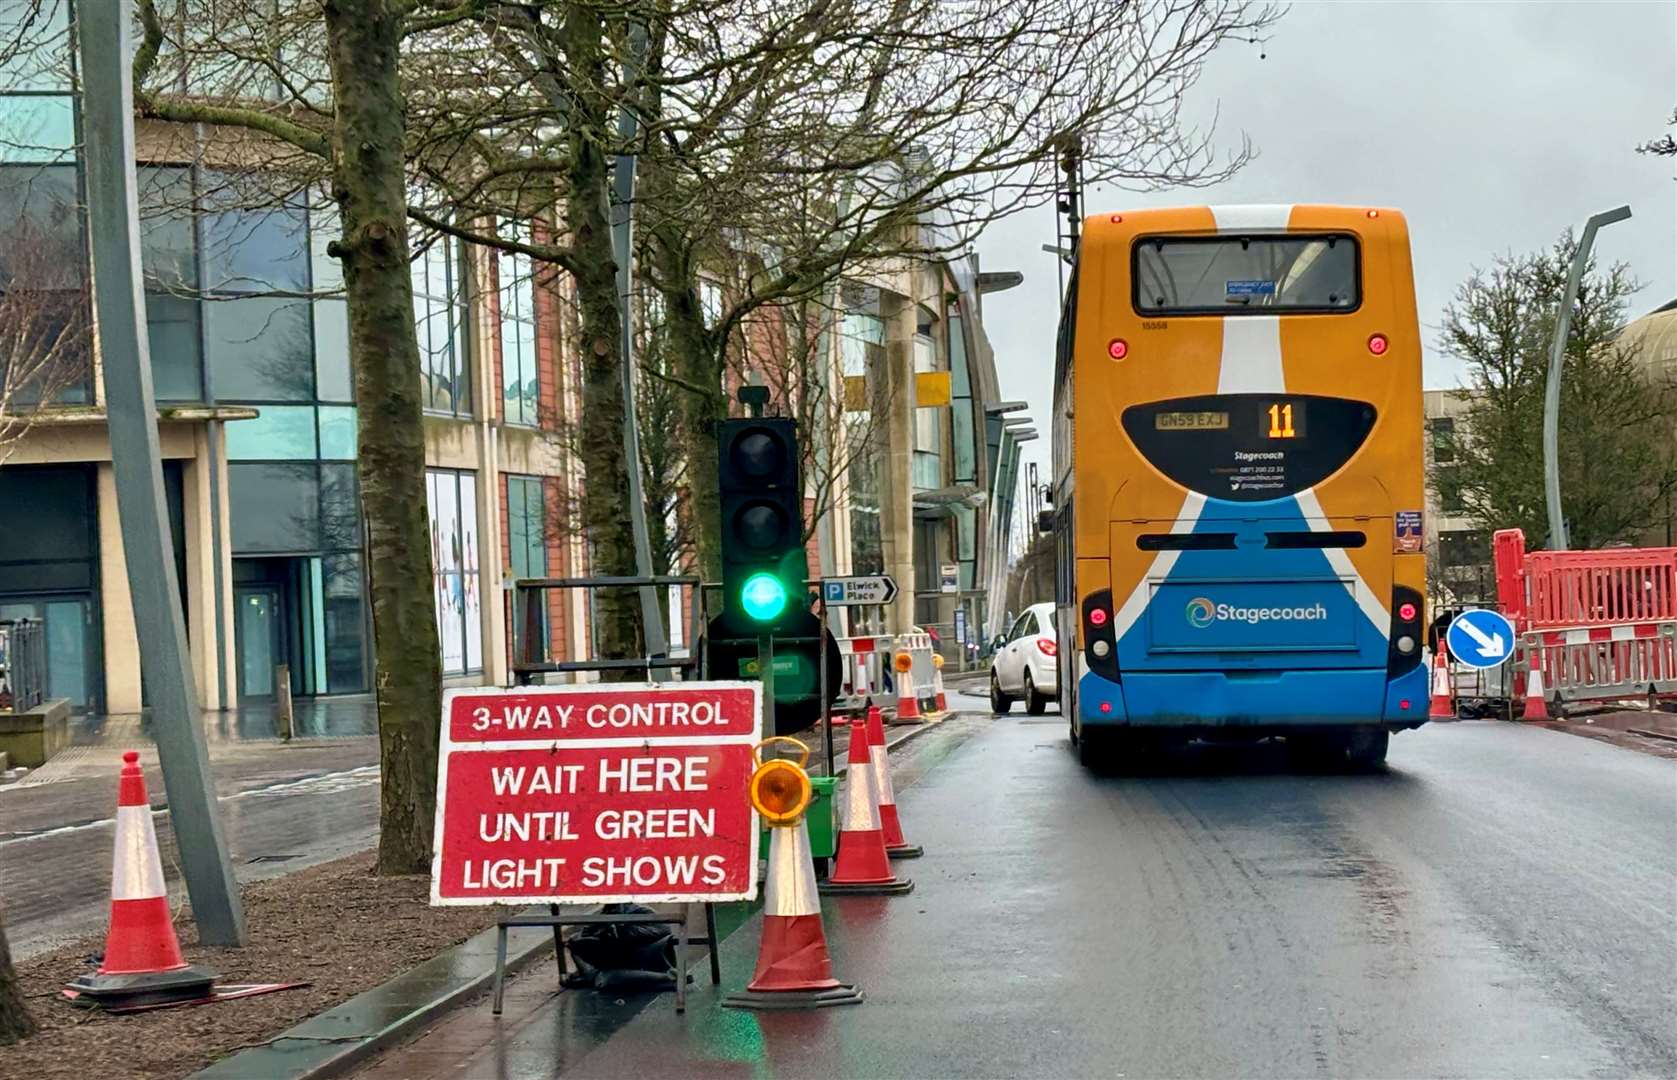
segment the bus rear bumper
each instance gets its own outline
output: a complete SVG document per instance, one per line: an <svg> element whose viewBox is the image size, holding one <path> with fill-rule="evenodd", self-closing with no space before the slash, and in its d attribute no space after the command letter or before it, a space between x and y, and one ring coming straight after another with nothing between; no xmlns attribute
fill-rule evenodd
<svg viewBox="0 0 1677 1080"><path fill-rule="evenodd" d="M1426 668L1420 667L1389 681L1383 668L1274 672L1125 672L1120 684L1090 671L1078 683L1079 724L1091 727L1214 728L1230 727L1287 729L1379 724L1395 731L1418 727L1428 719L1428 685Z"/></svg>

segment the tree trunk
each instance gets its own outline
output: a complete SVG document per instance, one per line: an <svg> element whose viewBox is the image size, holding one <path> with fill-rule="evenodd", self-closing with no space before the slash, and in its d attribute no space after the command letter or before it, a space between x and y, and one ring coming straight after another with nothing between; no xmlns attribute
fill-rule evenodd
<svg viewBox="0 0 1677 1080"><path fill-rule="evenodd" d="M722 530L719 496L718 454L714 431L716 422L728 417L728 400L722 384L723 374L718 345L704 329L696 305L671 304L667 306L676 351L678 375L691 386L704 388L704 392L685 390L680 398L682 439L685 449L695 552L700 572L708 581L720 581ZM689 305L695 309L689 317L680 313L680 309Z"/></svg>
<svg viewBox="0 0 1677 1080"><path fill-rule="evenodd" d="M581 520L591 548L591 571L595 576L637 574L631 521L623 503L629 489L624 448L625 409L622 393L621 321L608 200L612 164L599 139L616 121L603 94L577 93L567 125L569 148L566 220L573 234L583 367L582 408L578 447L585 474ZM590 4L571 4L562 30L564 51L579 85L592 88L607 85L600 11ZM631 589L603 589L593 593L600 619L599 651L603 659L644 656L637 593ZM622 679L633 673L624 672L603 676Z"/></svg>
<svg viewBox="0 0 1677 1080"><path fill-rule="evenodd" d="M359 481L367 524L382 775L378 872L389 874L422 873L430 866L441 700L441 670L427 510L420 374L407 240L403 108L398 75L402 4L392 0L327 0L324 10L335 101L333 194L341 210L343 236L328 249L343 262L359 415Z"/></svg>
<svg viewBox="0 0 1677 1080"><path fill-rule="evenodd" d="M10 953L4 926L0 924L0 1046L8 1045L34 1033L35 1025L26 1005Z"/></svg>

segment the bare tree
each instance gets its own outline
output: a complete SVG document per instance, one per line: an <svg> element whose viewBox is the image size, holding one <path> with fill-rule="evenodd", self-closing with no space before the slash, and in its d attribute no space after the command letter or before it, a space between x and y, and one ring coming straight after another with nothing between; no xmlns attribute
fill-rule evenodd
<svg viewBox="0 0 1677 1080"><path fill-rule="evenodd" d="M0 238L4 250L0 257L0 468L4 465L28 431L51 407L75 396L85 403L91 377L90 294L77 250L62 250L61 232L44 227L27 216L12 220Z"/></svg>
<svg viewBox="0 0 1677 1080"><path fill-rule="evenodd" d="M1649 141L1637 147L1639 153L1649 154L1659 156L1677 156L1677 138L1668 133L1660 137ZM1677 128L1677 110L1674 110L1668 122L1668 126Z"/></svg>
<svg viewBox="0 0 1677 1080"><path fill-rule="evenodd" d="M646 176L635 203L654 248L652 280L662 290L684 362L684 423L702 566L714 571L720 537L710 430L727 409L722 376L743 339L734 331L759 308L823 296L841 276L887 271L915 261L941 262L962 254L987 223L1054 197L1057 159L1068 142L1080 144L1088 183L1192 186L1220 181L1245 162L1246 146L1219 162L1207 134L1190 128L1181 117L1182 96L1211 52L1228 38L1247 40L1276 18L1274 8L1234 0L1206 4L1184 0L985 0L956 6L929 0L885 0L841 6L818 3L791 8L731 4L727 13L750 24L701 29L674 15L653 20L646 76L634 103L647 129ZM735 268L725 311L707 326L696 299L700 280L720 263Z"/></svg>
<svg viewBox="0 0 1677 1080"><path fill-rule="evenodd" d="M399 61L412 6L387 0L343 0L294 8L262 3L137 0L144 35L134 60L135 103L142 117L195 126L224 142L227 157L269 177L287 177L298 189L325 180L337 207L343 234L327 248L342 264L358 402L360 489L367 522L381 750L381 822L378 867L383 873L422 873L431 857L441 679L426 506L420 368L409 263L406 132Z"/></svg>

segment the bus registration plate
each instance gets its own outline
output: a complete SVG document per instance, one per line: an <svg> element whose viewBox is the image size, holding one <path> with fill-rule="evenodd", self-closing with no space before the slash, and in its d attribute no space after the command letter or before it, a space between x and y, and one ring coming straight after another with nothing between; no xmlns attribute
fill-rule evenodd
<svg viewBox="0 0 1677 1080"><path fill-rule="evenodd" d="M1229 414L1225 411L1197 411L1191 412L1180 411L1155 413L1155 430L1227 430L1229 426Z"/></svg>

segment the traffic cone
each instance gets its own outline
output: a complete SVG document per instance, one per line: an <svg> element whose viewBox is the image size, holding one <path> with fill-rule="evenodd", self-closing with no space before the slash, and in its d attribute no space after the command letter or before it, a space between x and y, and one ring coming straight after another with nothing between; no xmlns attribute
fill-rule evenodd
<svg viewBox="0 0 1677 1080"><path fill-rule="evenodd" d="M897 722L916 722L923 720L912 674L912 659L908 652L898 652L895 657L897 704Z"/></svg>
<svg viewBox="0 0 1677 1080"><path fill-rule="evenodd" d="M1452 699L1448 662L1441 641L1439 649L1435 652L1431 694L1428 717L1434 720L1456 720L1456 712Z"/></svg>
<svg viewBox="0 0 1677 1080"><path fill-rule="evenodd" d="M876 799L887 853L890 858L913 858L923 855L923 848L906 842L895 803L881 713L877 707L870 707L867 714L870 762L876 786Z"/></svg>
<svg viewBox="0 0 1677 1080"><path fill-rule="evenodd" d="M936 710L940 712L947 711L947 704L942 675L944 660L941 654L935 654L933 658L934 672L934 697Z"/></svg>
<svg viewBox="0 0 1677 1080"><path fill-rule="evenodd" d="M903 894L913 890L913 881L897 878L892 872L880 817L866 721L859 719L852 722L848 767L844 782L845 794L837 854L830 875L820 886L820 893L879 895Z"/></svg>
<svg viewBox="0 0 1677 1080"><path fill-rule="evenodd" d="M756 968L747 989L725 996L724 1007L770 1010L826 1007L863 1002L863 992L853 985L840 983L833 975L822 922L807 820L801 819L793 826L771 826L765 891L763 928Z"/></svg>
<svg viewBox="0 0 1677 1080"><path fill-rule="evenodd" d="M127 751L120 775L111 894L111 915L104 954L97 974L80 976L66 985L80 996L101 1003L131 1005L164 1003L205 997L216 976L185 962L174 930L144 777L135 751Z"/></svg>
<svg viewBox="0 0 1677 1080"><path fill-rule="evenodd" d="M1526 694L1522 719L1529 721L1543 721L1550 720L1551 716L1547 707L1542 666L1542 646L1538 645L1530 649L1530 668L1526 681Z"/></svg>

